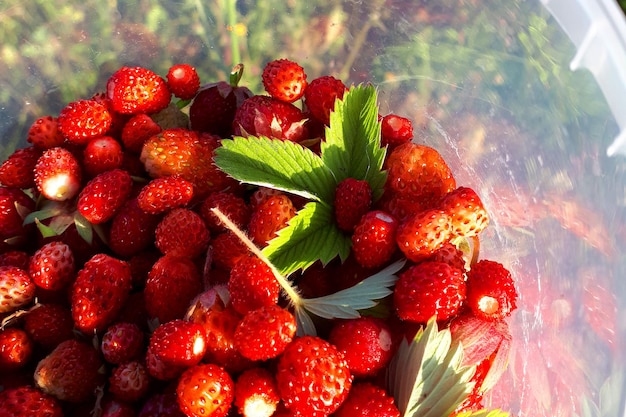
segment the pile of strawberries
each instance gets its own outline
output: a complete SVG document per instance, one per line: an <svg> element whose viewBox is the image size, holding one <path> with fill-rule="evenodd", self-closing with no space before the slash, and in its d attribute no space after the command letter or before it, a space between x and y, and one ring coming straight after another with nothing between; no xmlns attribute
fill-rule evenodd
<svg viewBox="0 0 626 417"><path fill-rule="evenodd" d="M262 249L306 203L303 198L265 187L245 186L227 175L212 162L223 138L238 136L261 136L300 143L318 153L336 101L349 90L342 81L327 75L308 81L303 68L284 58L267 63L262 77L267 94L257 95L239 84L242 68L236 68L230 80L202 86L193 66L175 64L164 78L143 67L122 67L109 78L104 92L68 104L57 116L44 116L34 122L28 135L29 147L15 151L0 167L0 416L85 416L92 412L106 417L225 416L401 416L385 381L385 370L402 338L409 338L433 316L467 347L465 363L476 367L474 391L456 411L478 410L495 357L507 348L508 332L505 319L515 308L517 295L510 273L498 262L478 258L479 234L488 226L488 215L478 195L470 188L459 186L437 150L416 142L410 120L393 114L379 117L387 178L383 197L375 198L367 181L350 178L339 183L335 192L334 213L337 226L352 239L351 255L343 262L318 263L289 277L303 297L319 297L349 288L398 259L407 258L391 295L357 319L316 319L317 335L301 335L289 302L269 266L215 216L216 207ZM467 330L489 327L479 338Z"/></svg>

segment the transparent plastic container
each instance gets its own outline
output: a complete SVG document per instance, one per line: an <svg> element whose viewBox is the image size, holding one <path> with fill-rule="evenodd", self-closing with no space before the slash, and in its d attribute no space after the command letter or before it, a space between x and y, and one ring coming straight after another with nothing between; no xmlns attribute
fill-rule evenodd
<svg viewBox="0 0 626 417"><path fill-rule="evenodd" d="M242 62L247 66L242 83L260 93L259 74L266 61L286 56L303 64L310 78L329 73L349 83L371 82L379 88L382 115L390 111L414 119L416 140L437 147L451 166L459 184L476 188L491 214L492 222L481 243L481 257L499 260L513 271L520 293L519 308L510 319L514 343L509 370L485 402L487 406L501 407L519 416L624 416L624 345L626 333L626 256L626 55L626 24L619 8L611 0L530 0L514 2L487 0L288 1L281 5L259 6L256 1L99 2L11 0L0 5L0 151L3 157L24 143L26 129L38 115L55 114L68 102L101 91L108 76L122 65L144 65L164 75L171 63L186 62L196 65L204 82L223 80L234 63Z"/></svg>

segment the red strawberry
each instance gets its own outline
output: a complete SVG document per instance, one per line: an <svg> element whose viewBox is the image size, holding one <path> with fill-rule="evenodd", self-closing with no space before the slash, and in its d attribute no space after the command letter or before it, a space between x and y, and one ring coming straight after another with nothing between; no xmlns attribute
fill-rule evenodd
<svg viewBox="0 0 626 417"><path fill-rule="evenodd" d="M207 85L201 88L191 105L189 111L190 124L192 129L201 132L205 132L223 137L229 137L232 133L232 126L236 111L247 98L253 96L253 93L246 87L237 86L243 71L243 65L237 65L231 74L229 82L221 81Z"/></svg>
<svg viewBox="0 0 626 417"><path fill-rule="evenodd" d="M318 120L328 126L330 114L334 109L336 99L342 99L347 87L342 81L331 76L321 76L311 81L305 90L304 97L306 106L309 112Z"/></svg>
<svg viewBox="0 0 626 417"><path fill-rule="evenodd" d="M399 224L396 234L396 243L400 249L408 259L414 262L419 262L427 258L451 239L451 225L449 216L443 211L434 209L424 211L412 216Z"/></svg>
<svg viewBox="0 0 626 417"><path fill-rule="evenodd" d="M34 121L29 130L27 136L27 142L38 148L43 150L64 145L63 144L65 139L58 128L58 119L49 115L47 116L43 116Z"/></svg>
<svg viewBox="0 0 626 417"><path fill-rule="evenodd" d="M158 326L151 335L146 356L147 367L151 376L161 380L168 380L176 378L186 369L199 363L202 359L206 351L206 333L201 325L193 322L180 319L174 319Z"/></svg>
<svg viewBox="0 0 626 417"><path fill-rule="evenodd" d="M277 366L276 376L277 384L281 398L288 409L294 414L314 417L321 416L327 416L336 411L345 400L350 390L353 378L342 354L330 343L316 336L304 336L294 340L286 349L279 359Z"/></svg>
<svg viewBox="0 0 626 417"><path fill-rule="evenodd" d="M0 182L4 187L23 188L31 188L35 186L34 173L34 169L37 162L42 153L41 149L34 146L30 146L25 148L15 150L0 166Z"/></svg>
<svg viewBox="0 0 626 417"><path fill-rule="evenodd" d="M272 97L285 102L291 103L301 98L304 94L307 84L306 75L303 68L296 63L287 59L278 59L268 62L264 68L262 75L262 81L265 89Z"/></svg>
<svg viewBox="0 0 626 417"><path fill-rule="evenodd" d="M176 391L179 405L181 410L189 417L223 417L227 415L234 399L234 382L228 373L222 368L214 364L199 364L188 369L183 373L179 380Z"/></svg>
<svg viewBox="0 0 626 417"><path fill-rule="evenodd" d="M250 197L250 207L254 212L259 207L261 203L262 203L270 197L276 195L280 195L285 194L281 191L276 189L260 186L254 191Z"/></svg>
<svg viewBox="0 0 626 417"><path fill-rule="evenodd" d="M275 379L272 373L264 368L254 367L246 370L240 374L235 382L235 395L234 404L239 412L244 417L268 417L273 416L280 400Z"/></svg>
<svg viewBox="0 0 626 417"><path fill-rule="evenodd" d="M368 417L372 416L381 417L400 417L400 413L392 397L383 389L369 382L358 382L353 385L346 400L333 416L338 417Z"/></svg>
<svg viewBox="0 0 626 417"><path fill-rule="evenodd" d="M0 392L0 417L31 417L35 416L56 417L63 417L64 415L62 407L59 401L53 397L32 386L20 386L13 388L9 388Z"/></svg>
<svg viewBox="0 0 626 417"><path fill-rule="evenodd" d="M139 154L141 151L144 143L151 137L161 132L162 129L149 115L142 113L132 116L124 125L121 132L121 140L126 150L135 154Z"/></svg>
<svg viewBox="0 0 626 417"><path fill-rule="evenodd" d="M33 352L33 342L26 331L18 328L7 327L9 328L0 329L0 371L4 372L13 371L21 368L28 364Z"/></svg>
<svg viewBox="0 0 626 417"><path fill-rule="evenodd" d="M35 201L20 189L4 187L0 187L0 253L12 250L20 249L30 242L30 235L33 230L32 225L24 225L23 221L26 216L35 210Z"/></svg>
<svg viewBox="0 0 626 417"><path fill-rule="evenodd" d="M467 304L472 310L476 316L488 320L499 320L509 316L512 311L516 309L517 293L511 273L501 264L494 261L483 259L473 265L467 275Z"/></svg>
<svg viewBox="0 0 626 417"><path fill-rule="evenodd" d="M26 271L29 267L30 257L28 253L24 251L18 250L14 250L0 254L0 266L15 266Z"/></svg>
<svg viewBox="0 0 626 417"><path fill-rule="evenodd" d="M107 106L104 104L95 100L80 100L70 103L60 111L57 121L59 130L70 143L78 145L85 145L90 139L107 134L112 124L112 116Z"/></svg>
<svg viewBox="0 0 626 417"><path fill-rule="evenodd" d="M117 211L121 208L128 198L132 190L132 178L128 172L120 169L116 169L99 174L88 182L79 194L77 205L78 210L91 224L98 224L106 222L113 218Z"/></svg>
<svg viewBox="0 0 626 417"><path fill-rule="evenodd" d="M395 148L388 156L385 165L388 172L387 185L393 193L418 200L437 201L449 192L456 188L455 180L450 169L438 151L428 146L408 142Z"/></svg>
<svg viewBox="0 0 626 417"><path fill-rule="evenodd" d="M296 210L291 199L286 195L281 193L277 195L271 196L258 205L251 215L248 225L248 229L250 236L255 243L261 246L265 246L267 242L277 236L277 232L281 229L287 226L288 221L296 215Z"/></svg>
<svg viewBox="0 0 626 417"><path fill-rule="evenodd" d="M34 171L35 183L40 193L45 197L50 200L62 201L70 199L77 195L81 188L82 172L80 165L74 154L65 148L57 147L46 150L38 160L35 166Z"/></svg>
<svg viewBox="0 0 626 417"><path fill-rule="evenodd" d="M0 313L10 313L27 305L32 301L35 295L35 285L27 273L23 270L17 267L9 266L4 266L0 268Z"/></svg>
<svg viewBox="0 0 626 417"><path fill-rule="evenodd" d="M90 140L83 151L83 166L87 174L91 177L95 176L106 171L122 167L123 161L123 152L121 144L117 140L110 136L102 136Z"/></svg>
<svg viewBox="0 0 626 417"><path fill-rule="evenodd" d="M146 366L136 360L130 362L126 362L117 366L112 369L109 379L109 386L108 390L117 400L130 403L136 402L146 396L150 388L150 378Z"/></svg>
<svg viewBox="0 0 626 417"><path fill-rule="evenodd" d="M203 198L212 192L224 190L233 184L233 180L228 177L213 164L214 150L220 145L216 137L187 130L180 128L175 129L167 129L147 140L143 146L140 158L150 176L154 178L178 174L186 180L194 184L194 193L197 198Z"/></svg>
<svg viewBox="0 0 626 417"><path fill-rule="evenodd" d="M58 290L66 287L74 281L76 270L74 256L69 246L63 242L57 241L52 241L41 246L33 255L30 260L28 272L31 278L36 285L47 290Z"/></svg>
<svg viewBox="0 0 626 417"><path fill-rule="evenodd" d="M118 365L124 363L140 358L142 356L144 347L144 336L142 331L137 324L127 322L118 322L109 326L103 335L100 349L105 360L109 363Z"/></svg>
<svg viewBox="0 0 626 417"><path fill-rule="evenodd" d="M46 303L40 305L36 308L30 310L24 317L24 329L35 343L47 350L51 350L62 342L71 339L74 335L73 331L74 325L70 308L60 304Z"/></svg>
<svg viewBox="0 0 626 417"><path fill-rule="evenodd" d="M206 253L210 239L210 233L200 215L190 209L182 208L175 208L165 215L157 226L155 234L155 243L157 247L164 255L168 255L193 259L201 255Z"/></svg>
<svg viewBox="0 0 626 417"><path fill-rule="evenodd" d="M195 68L188 64L176 64L169 68L166 78L168 86L173 95L183 100L188 100L194 98L200 86L200 79Z"/></svg>
<svg viewBox="0 0 626 417"><path fill-rule="evenodd" d="M182 318L194 297L202 290L202 286L200 274L195 264L187 258L179 258L167 255L160 258L153 266L149 273L144 291L145 297L146 309L151 317L156 318L162 323L178 318Z"/></svg>
<svg viewBox="0 0 626 417"><path fill-rule="evenodd" d="M276 279L268 265L256 256L249 256L240 260L230 271L230 278L228 284L231 304L236 311L243 315L252 310L265 306L269 306L277 304L280 292L280 285Z"/></svg>
<svg viewBox="0 0 626 417"><path fill-rule="evenodd" d="M170 103L171 95L165 80L150 70L142 67L123 67L118 70L108 79L106 88L107 92L107 98L111 100L112 106L115 111L122 114L155 113L167 107Z"/></svg>
<svg viewBox="0 0 626 417"><path fill-rule="evenodd" d="M444 196L442 200L439 204L439 208L447 213L452 224L452 234L456 236L469 237L475 236L481 233L487 226L489 222L489 216L480 198L473 189L466 187L459 187Z"/></svg>
<svg viewBox="0 0 626 417"><path fill-rule="evenodd" d="M445 243L442 247L435 251L431 256L427 258L430 261L434 261L443 262L448 264L460 270L465 271L467 263L463 252L451 243Z"/></svg>
<svg viewBox="0 0 626 417"><path fill-rule="evenodd" d="M173 175L154 179L144 186L138 196L137 201L140 208L147 213L154 214L160 214L178 207L183 207L190 203L193 196L193 184L177 175Z"/></svg>
<svg viewBox="0 0 626 417"><path fill-rule="evenodd" d="M383 211L379 210L370 211L363 215L354 230L352 237L352 252L357 262L362 266L368 268L374 268L379 267L388 262L397 250L397 246L395 236L398 226L398 222L394 217Z"/></svg>
<svg viewBox="0 0 626 417"><path fill-rule="evenodd" d="M389 114L381 118L381 146L387 146L391 149L410 141L413 137L413 128L411 120L394 114Z"/></svg>
<svg viewBox="0 0 626 417"><path fill-rule="evenodd" d="M72 315L77 329L88 335L98 331L102 331L116 318L129 294L132 280L129 267L127 263L105 254L96 254L88 261L78 273L77 277L72 287L71 302Z"/></svg>
<svg viewBox="0 0 626 417"><path fill-rule="evenodd" d="M263 361L279 356L293 339L296 332L296 319L289 311L274 304L275 305L264 306L246 313L238 325L234 335L234 342L237 349L243 356L254 361L259 360Z"/></svg>
<svg viewBox="0 0 626 417"><path fill-rule="evenodd" d="M114 253L119 256L125 258L129 258L141 252L146 249L151 248L154 241L154 234L161 217L147 213L140 208L136 197L126 201L122 207L118 210L112 219L109 232L109 246Z"/></svg>
<svg viewBox="0 0 626 417"><path fill-rule="evenodd" d="M209 230L213 233L219 233L227 230L218 218L211 210L216 207L241 229L245 229L251 216L251 209L244 199L230 192L217 192L211 194L203 201L199 211L206 223Z"/></svg>
<svg viewBox="0 0 626 417"><path fill-rule="evenodd" d="M240 259L249 255L249 250L245 244L234 234L230 232L225 232L219 234L211 239L211 250L212 260L214 267L229 272Z"/></svg>
<svg viewBox="0 0 626 417"><path fill-rule="evenodd" d="M102 384L104 378L99 369L103 364L97 351L89 344L72 339L62 342L49 354L38 363L34 373L34 380L38 388L60 400L75 403L83 402L95 396L95 389Z"/></svg>
<svg viewBox="0 0 626 417"><path fill-rule="evenodd" d="M305 125L306 120L301 110L292 104L284 102L269 96L255 95L245 100L237 110L233 122L233 134L237 136L261 136L297 142L307 138L307 133Z"/></svg>
<svg viewBox="0 0 626 417"><path fill-rule="evenodd" d="M394 289L393 299L396 313L402 320L419 323L425 323L436 314L438 321L444 321L453 316L459 311L466 297L466 287L463 272L444 263L427 261L413 266L401 273Z"/></svg>
<svg viewBox="0 0 626 417"><path fill-rule="evenodd" d="M336 223L340 229L346 232L352 232L362 216L369 211L372 201L372 193L371 188L366 180L359 180L352 178L347 178L339 183L335 191L334 202L334 211Z"/></svg>
<svg viewBox="0 0 626 417"><path fill-rule="evenodd" d="M387 365L394 352L391 329L381 320L370 317L361 317L356 319L341 321L334 324L327 339L344 355L351 373L356 377L373 376Z"/></svg>

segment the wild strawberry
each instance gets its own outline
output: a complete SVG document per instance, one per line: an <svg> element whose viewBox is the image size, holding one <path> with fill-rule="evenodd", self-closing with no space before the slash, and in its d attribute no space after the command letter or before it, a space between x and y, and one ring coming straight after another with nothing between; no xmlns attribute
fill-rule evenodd
<svg viewBox="0 0 626 417"><path fill-rule="evenodd" d="M265 90L273 97L279 100L291 103L301 98L304 94L307 84L306 75L303 68L296 63L287 59L278 59L268 62L264 68L262 75L262 80Z"/></svg>
<svg viewBox="0 0 626 417"><path fill-rule="evenodd" d="M47 149L38 160L35 166L34 171L35 184L39 192L46 198L50 200L61 201L71 199L79 193L81 186L82 170L76 157L66 148L58 147Z"/></svg>
<svg viewBox="0 0 626 417"><path fill-rule="evenodd" d="M479 261L471 267L467 274L467 304L472 310L476 316L488 320L499 320L509 316L512 311L516 309L517 293L511 273L501 264L494 261L484 259Z"/></svg>
<svg viewBox="0 0 626 417"><path fill-rule="evenodd" d="M156 318L162 323L178 318L182 318L192 300L202 289L202 284L200 274L195 264L187 258L179 258L167 255L160 258L153 266L149 273L144 290L146 309L152 318Z"/></svg>
<svg viewBox="0 0 626 417"><path fill-rule="evenodd" d="M334 208L335 220L339 228L346 232L352 232L359 221L362 215L368 212L372 203L372 192L368 182L364 180L359 180L352 178L347 178L339 183L335 191L334 202Z"/></svg>
<svg viewBox="0 0 626 417"><path fill-rule="evenodd" d="M160 214L178 207L183 207L190 203L193 196L193 184L177 175L173 175L154 179L144 186L138 196L137 201L140 208L147 213L154 214Z"/></svg>
<svg viewBox="0 0 626 417"><path fill-rule="evenodd" d="M260 186L254 191L250 197L249 201L251 210L255 212L260 205L262 203L270 197L276 195L280 195L285 194L281 191L276 189Z"/></svg>
<svg viewBox="0 0 626 417"><path fill-rule="evenodd" d="M110 129L112 121L112 116L106 105L95 100L79 100L70 103L60 111L57 121L59 130L70 143L77 145L86 145L89 140L93 138L105 135Z"/></svg>
<svg viewBox="0 0 626 417"><path fill-rule="evenodd" d="M179 405L181 410L189 417L203 417L207 416L218 417L223 417L227 415L234 399L234 382L228 373L222 368L214 364L200 364L187 369L179 379L176 391Z"/></svg>
<svg viewBox="0 0 626 417"><path fill-rule="evenodd" d="M145 142L141 152L140 158L150 176L154 178L178 174L186 180L194 184L194 195L198 198L203 198L212 192L221 191L232 185L234 180L230 179L213 164L214 151L220 145L216 137L180 128L176 129L167 129L158 134L153 136Z"/></svg>
<svg viewBox="0 0 626 417"><path fill-rule="evenodd" d="M0 267L0 313L10 313L27 305L32 301L35 295L35 285L32 281L27 272L19 268L11 266Z"/></svg>
<svg viewBox="0 0 626 417"><path fill-rule="evenodd" d="M51 303L44 303L35 308L31 309L24 317L24 328L33 342L47 350L51 350L62 342L71 339L74 335L73 331L74 325L70 308L63 305Z"/></svg>
<svg viewBox="0 0 626 417"><path fill-rule="evenodd" d="M43 151L34 146L15 150L0 166L0 182L4 187L23 188L31 188L35 186L34 173L34 169L37 162Z"/></svg>
<svg viewBox="0 0 626 417"><path fill-rule="evenodd" d="M29 254L27 252L19 250L15 250L6 252L0 254L0 266L15 266L26 271L29 268L30 258Z"/></svg>
<svg viewBox="0 0 626 417"><path fill-rule="evenodd" d="M118 365L112 369L108 382L109 382L108 391L118 400L130 403L136 402L146 396L150 388L150 377L147 368L143 363L136 361L131 361Z"/></svg>
<svg viewBox="0 0 626 417"><path fill-rule="evenodd" d="M264 306L246 313L238 325L234 335L235 348L245 357L254 361L259 360L263 361L279 356L293 339L296 332L296 321L294 316L289 311L275 305Z"/></svg>
<svg viewBox="0 0 626 417"><path fill-rule="evenodd" d="M8 327L0 330L0 371L6 372L16 370L25 366L29 361L33 352L33 342L24 330L17 328Z"/></svg>
<svg viewBox="0 0 626 417"><path fill-rule="evenodd" d="M225 232L219 234L211 239L210 245L211 249L212 261L214 267L229 272L241 258L249 256L249 250L245 244L234 234L231 232Z"/></svg>
<svg viewBox="0 0 626 417"><path fill-rule="evenodd" d="M237 110L233 122L233 134L237 136L262 136L296 142L307 138L304 115L301 110L292 104L274 98L269 96L255 95L245 100Z"/></svg>
<svg viewBox="0 0 626 417"><path fill-rule="evenodd" d="M419 262L427 258L451 239L451 225L449 216L443 211L434 209L418 213L399 224L396 234L396 242L399 248L408 259L414 262Z"/></svg>
<svg viewBox="0 0 626 417"><path fill-rule="evenodd" d="M42 288L50 290L57 290L67 287L73 280L76 273L74 256L69 246L61 241L54 241L45 244L38 249L33 255L30 260L28 272L31 278L36 285Z"/></svg>
<svg viewBox="0 0 626 417"><path fill-rule="evenodd" d="M104 330L118 315L130 291L132 278L130 273L130 269L127 263L105 254L97 254L84 264L72 286L71 303L72 315L76 328L87 335Z"/></svg>
<svg viewBox="0 0 626 417"><path fill-rule="evenodd" d="M356 377L373 376L387 365L394 352L391 329L381 320L370 317L361 317L356 319L341 321L333 325L328 338L329 342L334 345L343 354L352 375Z"/></svg>
<svg viewBox="0 0 626 417"><path fill-rule="evenodd" d="M235 382L235 395L234 404L242 417L269 417L273 415L280 400L275 379L272 373L266 369L258 367L254 367L246 370L240 374Z"/></svg>
<svg viewBox="0 0 626 417"><path fill-rule="evenodd" d="M166 391L165 393L156 392L148 396L143 405L139 413L138 417L187 417L181 410L177 402L177 397L175 392Z"/></svg>
<svg viewBox="0 0 626 417"><path fill-rule="evenodd" d="M167 107L170 102L171 94L168 88L165 80L150 70L142 67L122 67L113 74L107 81L106 92L107 90L107 98L111 100L112 106L115 111L122 114L155 113Z"/></svg>
<svg viewBox="0 0 626 417"><path fill-rule="evenodd" d="M413 137L413 128L411 120L394 114L388 114L381 118L381 146L387 146L392 149L402 144L410 141Z"/></svg>
<svg viewBox="0 0 626 417"><path fill-rule="evenodd" d="M102 337L100 349L104 358L108 363L117 365L140 358L143 353L144 343L144 336L142 331L137 324L126 322L118 322L109 326Z"/></svg>
<svg viewBox="0 0 626 417"><path fill-rule="evenodd" d="M60 400L75 403L83 402L93 397L96 389L103 381L103 376L100 372L100 368L103 364L96 350L89 344L72 339L63 342L37 364L34 375L34 380L38 388Z"/></svg>
<svg viewBox="0 0 626 417"><path fill-rule="evenodd" d="M396 313L402 320L419 323L425 323L432 317L436 315L438 321L444 321L453 316L459 311L465 299L466 293L466 287L463 272L444 263L438 262L423 262L413 266L401 273L394 289L393 299Z"/></svg>
<svg viewBox="0 0 626 417"><path fill-rule="evenodd" d="M432 255L426 259L432 261L436 261L446 263L460 270L465 271L467 263L463 252L451 243L445 243L443 246L434 252L433 251Z"/></svg>
<svg viewBox="0 0 626 417"><path fill-rule="evenodd" d="M397 250L397 246L395 236L398 226L398 222L394 217L383 211L378 210L368 212L360 218L359 222L356 226L353 234L351 238L352 242L352 252L357 262L362 266L368 268L374 268L379 267L388 262Z"/></svg>
<svg viewBox="0 0 626 417"><path fill-rule="evenodd" d="M138 113L140 114L133 115L124 125L121 132L121 140L126 150L135 154L139 154L146 140L162 131L162 129L151 117L144 113Z"/></svg>
<svg viewBox="0 0 626 417"><path fill-rule="evenodd" d="M414 215L420 212L436 208L438 201L424 200L416 199L412 197L394 193L388 188L383 195L383 196L377 203L377 207L389 213L401 222Z"/></svg>
<svg viewBox="0 0 626 417"><path fill-rule="evenodd" d="M126 201L122 206L115 214L111 221L108 241L110 249L117 255L124 258L129 258L152 246L157 225L161 219L159 215L150 214L141 209L136 198L133 198Z"/></svg>
<svg viewBox="0 0 626 417"><path fill-rule="evenodd" d="M489 222L489 216L480 198L474 190L468 187L459 187L444 196L438 206L442 210L446 212L450 218L452 225L452 234L456 236L469 237L475 236L481 233L487 226Z"/></svg>
<svg viewBox="0 0 626 417"><path fill-rule="evenodd" d="M43 150L64 145L63 144L65 139L58 128L58 119L49 115L47 116L43 116L34 121L30 127L27 134L27 142L38 148Z"/></svg>
<svg viewBox="0 0 626 417"><path fill-rule="evenodd" d="M13 388L6 389L0 392L0 417L30 417L34 416L57 417L64 417L63 409L60 402L55 398L30 385L26 385Z"/></svg>
<svg viewBox="0 0 626 417"><path fill-rule="evenodd" d="M286 194L281 194L268 197L265 201L258 205L256 209L252 212L248 226L248 231L253 241L260 246L265 246L267 242L277 236L277 232L288 225L289 220L296 215L296 210L291 199Z"/></svg>
<svg viewBox="0 0 626 417"><path fill-rule="evenodd" d="M241 314L245 314L249 311L265 306L269 306L277 304L280 292L280 286L268 265L256 256L249 256L240 260L230 271L230 278L228 284L228 288L230 295L230 301L234 309Z"/></svg>
<svg viewBox="0 0 626 417"><path fill-rule="evenodd" d="M392 397L383 389L369 382L358 382L353 385L346 400L333 416L340 417L367 417L371 416L384 417L400 417L400 413Z"/></svg>
<svg viewBox="0 0 626 417"><path fill-rule="evenodd" d="M119 169L115 169L98 175L88 182L79 194L77 205L78 210L91 224L99 224L109 221L123 205L129 197L132 190L132 179L127 171Z"/></svg>
<svg viewBox="0 0 626 417"><path fill-rule="evenodd" d="M204 329L200 324L180 319L174 319L158 326L150 337L146 358L147 369L151 376L161 380L170 380L176 378L186 369L199 363L202 359L206 350L206 335Z"/></svg>
<svg viewBox="0 0 626 417"><path fill-rule="evenodd" d="M36 209L34 200L21 190L16 188L0 187L0 253L12 250L17 250L24 247L29 243L33 229L32 225L24 225L23 222L25 217Z"/></svg>
<svg viewBox="0 0 626 417"><path fill-rule="evenodd" d="M223 137L231 137L233 121L237 110L245 100L254 95L247 87L237 86L243 71L243 66L237 65L231 74L229 82L221 81L203 86L199 91L192 103L189 110L189 115L191 127L195 131L205 132Z"/></svg>
<svg viewBox="0 0 626 417"><path fill-rule="evenodd" d="M277 366L276 376L277 384L281 398L288 409L295 414L311 416L327 416L336 411L345 400L351 387L353 378L343 356L334 345L316 336L304 336L294 340L286 349L279 359Z"/></svg>
<svg viewBox="0 0 626 417"><path fill-rule="evenodd" d="M93 177L106 171L122 167L123 161L123 150L121 144L117 140L110 136L102 136L90 140L86 145L83 151L83 166L87 175Z"/></svg>
<svg viewBox="0 0 626 417"><path fill-rule="evenodd" d="M165 255L184 257L192 259L196 258L206 252L210 239L210 233L200 215L190 209L182 208L175 208L165 215L157 226L155 234L155 243L157 248Z"/></svg>
<svg viewBox="0 0 626 417"><path fill-rule="evenodd" d="M334 109L336 99L342 99L347 87L342 81L331 76L321 76L311 81L305 90L304 97L306 106L309 112L318 120L328 126L330 114Z"/></svg>
<svg viewBox="0 0 626 417"><path fill-rule="evenodd" d="M200 86L200 79L195 68L188 64L176 64L169 68L166 78L168 86L173 95L183 100L188 100L194 98Z"/></svg>
<svg viewBox="0 0 626 417"><path fill-rule="evenodd" d="M449 167L438 151L428 146L409 142L395 148L388 156L385 164L388 172L387 185L394 193L408 197L430 201L437 201L449 192L456 188L456 182Z"/></svg>
<svg viewBox="0 0 626 417"><path fill-rule="evenodd" d="M217 208L242 230L246 228L251 215L251 209L244 199L230 192L223 192L211 193L202 203L199 211L206 223L209 230L213 233L223 232L227 230L225 227L212 211L212 209Z"/></svg>

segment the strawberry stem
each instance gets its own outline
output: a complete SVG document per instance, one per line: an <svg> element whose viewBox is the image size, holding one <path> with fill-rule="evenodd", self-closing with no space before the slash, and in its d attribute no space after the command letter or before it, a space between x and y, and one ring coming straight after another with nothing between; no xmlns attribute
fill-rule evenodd
<svg viewBox="0 0 626 417"><path fill-rule="evenodd" d="M239 238L253 254L263 261L270 269L289 299L292 305L295 307L302 305L302 300L297 290L286 277L283 276L280 272L273 264L252 241L248 238L244 232L240 229L225 215L217 208L212 208L211 211L223 222L225 226Z"/></svg>
<svg viewBox="0 0 626 417"><path fill-rule="evenodd" d="M229 78L229 83L232 88L237 87L241 79L243 74L244 66L241 62L232 68Z"/></svg>

